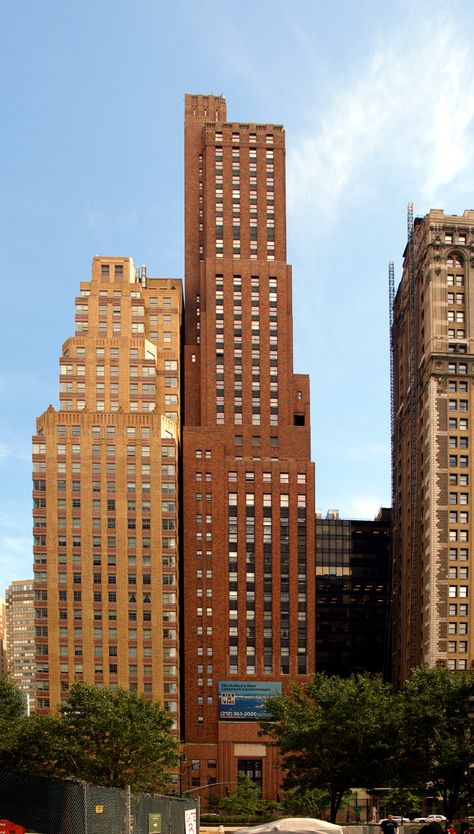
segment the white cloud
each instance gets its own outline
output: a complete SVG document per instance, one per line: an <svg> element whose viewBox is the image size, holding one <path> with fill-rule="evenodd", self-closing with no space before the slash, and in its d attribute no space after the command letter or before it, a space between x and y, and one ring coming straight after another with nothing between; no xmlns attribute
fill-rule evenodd
<svg viewBox="0 0 474 834"><path fill-rule="evenodd" d="M20 446L16 447L6 443L0 442L0 461L10 459L16 459L30 462L31 458L28 452L25 448Z"/></svg>
<svg viewBox="0 0 474 834"><path fill-rule="evenodd" d="M431 151L423 185L425 198L429 201L436 195L439 189L461 174L471 165L473 142L470 132L474 116L474 82L472 65L467 44L463 46L460 40L460 33L446 31L441 39L440 48L443 65L436 68L441 72L434 85L437 91L434 102L432 123L426 126L425 144Z"/></svg>
<svg viewBox="0 0 474 834"><path fill-rule="evenodd" d="M474 88L474 68L470 55L469 30L458 27L438 16L429 18L421 13L408 31L406 21L381 44L377 45L367 60L363 72L346 86L333 91L326 113L315 109L311 117L312 126L291 142L288 161L288 185L289 207L294 226L314 236L315 229L324 230L331 225L344 202L362 201L389 187L408 188L406 199L411 195L425 201L428 207L436 206L448 185L464 190L463 174L470 168L473 152Z"/></svg>
<svg viewBox="0 0 474 834"><path fill-rule="evenodd" d="M10 552L26 554L31 554L32 550L32 543L31 538L10 536L11 537L6 537L1 540L0 548Z"/></svg>
<svg viewBox="0 0 474 834"><path fill-rule="evenodd" d="M344 507L344 513L340 516L344 518L361 519L369 519L371 520L375 518L383 502L380 496L368 495L356 495L354 496L347 496Z"/></svg>

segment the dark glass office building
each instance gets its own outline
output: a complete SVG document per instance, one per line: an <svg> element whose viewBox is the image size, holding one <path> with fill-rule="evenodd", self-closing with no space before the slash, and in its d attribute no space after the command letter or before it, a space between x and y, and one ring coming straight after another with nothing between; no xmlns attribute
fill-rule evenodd
<svg viewBox="0 0 474 834"><path fill-rule="evenodd" d="M374 521L342 520L336 510L328 511L326 518L316 517L316 670L332 675L348 676L353 673L368 672L379 672L388 677L390 650L389 642L390 594L391 510L382 508Z"/></svg>

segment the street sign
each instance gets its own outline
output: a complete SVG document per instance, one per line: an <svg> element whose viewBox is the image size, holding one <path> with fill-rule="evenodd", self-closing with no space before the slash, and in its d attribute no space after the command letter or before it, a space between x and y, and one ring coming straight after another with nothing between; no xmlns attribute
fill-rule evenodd
<svg viewBox="0 0 474 834"><path fill-rule="evenodd" d="M197 816L196 809L185 809L185 834L196 834L197 830Z"/></svg>
<svg viewBox="0 0 474 834"><path fill-rule="evenodd" d="M148 830L149 834L161 834L161 813L148 813Z"/></svg>

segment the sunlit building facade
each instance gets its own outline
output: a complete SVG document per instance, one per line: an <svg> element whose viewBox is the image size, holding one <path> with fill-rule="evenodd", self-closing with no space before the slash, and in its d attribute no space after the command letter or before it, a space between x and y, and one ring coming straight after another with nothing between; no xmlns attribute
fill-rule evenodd
<svg viewBox="0 0 474 834"><path fill-rule="evenodd" d="M138 270L130 258L95 257L90 281L82 282L75 304L76 333L64 343L59 363L60 409L50 406L38 419L33 445L34 585L35 594L37 707L40 712L52 711L66 696L73 681L87 681L103 687L120 686L143 693L148 698L163 702L172 714L179 731L178 472L180 417L180 339L183 289L179 279L148 278L144 267Z"/></svg>
<svg viewBox="0 0 474 834"><path fill-rule="evenodd" d="M7 663L6 668L4 672L20 690L25 700L25 711L29 713L35 711L36 701L35 662L35 621L33 579L13 581L6 590L5 607L4 605Z"/></svg>
<svg viewBox="0 0 474 834"><path fill-rule="evenodd" d="M465 211L463 215L446 215L440 210L432 210L424 217L415 219L404 256L403 274L393 308L393 498L394 556L393 593L394 676L403 683L413 666L442 664L455 671L471 670L474 659L472 606L474 602L472 543L474 533L471 491L474 471L472 458L473 426L474 330L474 298L469 291L473 281L474 211Z"/></svg>
<svg viewBox="0 0 474 834"><path fill-rule="evenodd" d="M4 598L0 598L0 675L3 676L7 675L7 661L6 638L6 603Z"/></svg>

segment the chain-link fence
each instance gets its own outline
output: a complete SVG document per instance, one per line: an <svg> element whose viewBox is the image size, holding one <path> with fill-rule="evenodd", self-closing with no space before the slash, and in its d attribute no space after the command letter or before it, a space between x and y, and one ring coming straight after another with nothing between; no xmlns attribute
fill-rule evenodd
<svg viewBox="0 0 474 834"><path fill-rule="evenodd" d="M131 834L161 834L185 834L189 829L187 823L189 817L194 810L197 825L196 832L199 834L199 800L195 798L179 798L146 794L141 794L132 798L133 829Z"/></svg>
<svg viewBox="0 0 474 834"><path fill-rule="evenodd" d="M82 783L84 794L85 823L84 834L129 834L129 820L130 816L129 791L116 788L108 788Z"/></svg>
<svg viewBox="0 0 474 834"><path fill-rule="evenodd" d="M25 826L27 832L38 834L184 834L193 830L188 824L194 815L197 824L194 830L199 834L199 801L193 798L181 799L173 797L139 794L130 799L130 791L116 788L106 788L75 781L54 779L0 771L0 818Z"/></svg>
<svg viewBox="0 0 474 834"><path fill-rule="evenodd" d="M85 834L84 821L84 795L83 786L79 783L62 781L0 771L0 818L22 825L29 831L47 834Z"/></svg>

